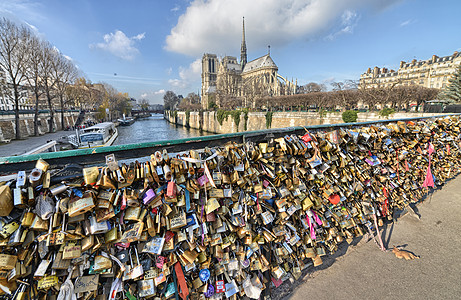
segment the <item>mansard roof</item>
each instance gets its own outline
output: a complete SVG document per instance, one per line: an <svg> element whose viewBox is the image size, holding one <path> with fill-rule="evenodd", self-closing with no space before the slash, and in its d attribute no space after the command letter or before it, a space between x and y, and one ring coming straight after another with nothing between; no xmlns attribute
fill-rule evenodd
<svg viewBox="0 0 461 300"><path fill-rule="evenodd" d="M267 54L263 56L249 62L244 66L243 73L252 71L257 69L264 68L274 68L278 69L277 65L276 65L272 59L269 54Z"/></svg>
<svg viewBox="0 0 461 300"><path fill-rule="evenodd" d="M232 71L241 72L241 66L240 64L228 63L227 66L227 70Z"/></svg>

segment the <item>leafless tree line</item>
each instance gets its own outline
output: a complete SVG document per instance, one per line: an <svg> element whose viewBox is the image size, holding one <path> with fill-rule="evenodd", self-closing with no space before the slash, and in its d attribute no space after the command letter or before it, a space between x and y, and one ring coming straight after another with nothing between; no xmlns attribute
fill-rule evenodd
<svg viewBox="0 0 461 300"><path fill-rule="evenodd" d="M131 110L130 98L128 94L120 92L111 85L105 82L97 83L93 83L83 77L78 77L73 85L68 86L67 91L67 97L71 101L73 106L81 109L90 110L99 110L99 119L112 119L119 116L119 114L128 114ZM106 115L106 109L109 109L110 115Z"/></svg>
<svg viewBox="0 0 461 300"><path fill-rule="evenodd" d="M434 99L440 90L416 86L398 86L382 88L369 88L363 89L351 88L342 82L332 83L333 91L318 91L288 96L268 97L260 97L255 100L255 109L271 110L276 109L287 110L312 108L330 110L339 110L362 108L370 110L379 110L385 107L393 108L397 111L410 109L410 104L422 105L424 101Z"/></svg>
<svg viewBox="0 0 461 300"><path fill-rule="evenodd" d="M312 82L297 88L297 94L293 95L272 96L263 85L251 80L242 83L242 94L246 96L237 97L228 92L226 88L230 83L226 81L221 82L218 80L217 98L219 99L219 108L232 109L246 107L257 110L304 110L308 109L325 110L341 110L361 108L371 110L379 110L385 107L393 108L397 111L409 109L411 104L421 105L424 101L435 99L439 90L437 89L427 88L419 86L408 86L395 84L391 86L365 87L359 88L358 81L350 80L330 83L332 90L328 92L325 85Z"/></svg>
<svg viewBox="0 0 461 300"><path fill-rule="evenodd" d="M201 110L200 97L198 94L194 93L189 93L186 97L181 99L179 103L177 108L184 111L188 110L193 111Z"/></svg>
<svg viewBox="0 0 461 300"><path fill-rule="evenodd" d="M0 21L0 85L3 91L13 94L15 118L16 139L20 138L20 124L19 119L21 95L21 91L25 89L30 91L32 98L27 100L34 105L34 134L39 135L39 107L47 107L49 111L48 129L51 133L55 128L54 117L56 108L60 108L61 118L61 128L64 128L64 115L65 107L76 107L87 110L100 110L100 119L106 119L106 107L112 112L128 113L131 109L128 94L119 92L108 83L101 83L93 84L83 76L72 60L65 56L55 47L48 42L39 38L26 25L19 25L3 17Z"/></svg>
<svg viewBox="0 0 461 300"><path fill-rule="evenodd" d="M269 85L264 82L265 77L256 76L248 77L243 79L232 73L230 73L219 76L218 75L216 97L218 108L231 110L233 109L245 107L251 107L255 100L255 99L265 97L270 97L272 93L269 88ZM281 94L284 94L283 90Z"/></svg>
<svg viewBox="0 0 461 300"><path fill-rule="evenodd" d="M20 90L24 87L29 87L33 95L33 102L35 110L34 125L34 133L38 136L38 114L40 101L44 100L48 107L50 113L50 117L48 127L50 132L53 131L54 106L54 102L58 102L61 110L62 127L64 127L64 110L67 86L72 83L78 77L78 70L72 61L63 56L56 47L54 47L48 42L40 39L27 27L23 25L18 25L3 17L0 21L0 67L4 77L3 84L7 86L3 89L11 89L13 93L15 118L16 138L20 139L19 120Z"/></svg>

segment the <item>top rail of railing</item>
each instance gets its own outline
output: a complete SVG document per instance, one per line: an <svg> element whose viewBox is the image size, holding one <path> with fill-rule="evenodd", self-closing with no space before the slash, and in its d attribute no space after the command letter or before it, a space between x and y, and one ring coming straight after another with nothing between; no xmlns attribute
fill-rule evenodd
<svg viewBox="0 0 461 300"><path fill-rule="evenodd" d="M20 170L30 170L35 166L35 162L41 158L48 162L51 166L56 167L63 166L70 163L78 163L84 165L97 165L105 162L105 156L109 154L114 153L117 160L126 160L140 158L149 156L158 150L166 149L170 153L177 153L183 151L194 149L201 149L208 147L222 146L228 142L232 142L241 143L247 141L259 142L271 137L276 138L284 136L288 134L303 134L306 128L311 131L322 130L337 128L350 128L376 124L382 124L400 121L411 121L427 119L437 119L461 114L445 114L428 117L420 117L382 120L352 123L328 124L300 127L291 127L234 133L195 137L191 138L172 140L121 145L84 149L16 156L4 157L0 157L0 174L5 175L15 173Z"/></svg>

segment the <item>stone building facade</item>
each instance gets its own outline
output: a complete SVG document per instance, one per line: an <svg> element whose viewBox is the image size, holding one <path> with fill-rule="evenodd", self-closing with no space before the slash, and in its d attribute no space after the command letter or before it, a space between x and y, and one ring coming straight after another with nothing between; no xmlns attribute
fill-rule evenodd
<svg viewBox="0 0 461 300"><path fill-rule="evenodd" d="M246 107L252 105L251 100L256 97L292 94L296 93L296 83L288 80L278 74L278 68L270 55L270 51L265 55L248 62L247 61L247 51L245 37L245 25L243 21L240 61L234 56L226 56L222 58L218 58L216 54L205 53L202 58L202 70L201 77L202 81L201 92L201 102L204 109L208 108L211 100L219 106L221 97L242 97L244 101L242 105Z"/></svg>
<svg viewBox="0 0 461 300"><path fill-rule="evenodd" d="M14 90L12 83L10 83L5 71L0 67L0 110L3 111L14 110L15 106ZM19 85L19 110L26 110L31 108L30 100L30 88L25 85Z"/></svg>
<svg viewBox="0 0 461 300"><path fill-rule="evenodd" d="M374 67L373 69L369 68L365 73L361 74L359 88L385 88L395 86L404 86L417 85L429 88L436 88L440 89L445 87L452 75L456 73L461 63L461 54L456 51L452 55L441 57L433 55L431 59L417 61L416 58L410 62L401 61L397 71L384 68Z"/></svg>

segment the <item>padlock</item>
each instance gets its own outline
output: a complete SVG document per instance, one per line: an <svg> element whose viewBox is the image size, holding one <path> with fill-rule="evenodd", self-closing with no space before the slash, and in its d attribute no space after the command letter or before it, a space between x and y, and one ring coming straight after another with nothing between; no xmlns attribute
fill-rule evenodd
<svg viewBox="0 0 461 300"><path fill-rule="evenodd" d="M125 212L124 219L124 220L135 221L140 221L140 219L141 207L137 206L138 207L128 207Z"/></svg>
<svg viewBox="0 0 461 300"><path fill-rule="evenodd" d="M91 235L105 233L110 230L110 225L108 221L97 222L96 218L92 215L91 214L88 218L88 219L90 223L89 230Z"/></svg>
<svg viewBox="0 0 461 300"><path fill-rule="evenodd" d="M43 174L43 170L35 168L35 169L31 170L33 171L29 174L29 182L32 187L34 187L38 186L41 182Z"/></svg>
<svg viewBox="0 0 461 300"><path fill-rule="evenodd" d="M69 217L73 217L84 214L94 208L95 206L93 198L90 196L91 197L79 198L71 199L68 204L68 213Z"/></svg>
<svg viewBox="0 0 461 300"><path fill-rule="evenodd" d="M99 176L99 168L97 167L91 167L87 168L83 168L83 175L85 183L86 184L88 185L92 185L96 184L97 181Z"/></svg>
<svg viewBox="0 0 461 300"><path fill-rule="evenodd" d="M63 259L72 259L80 257L82 252L81 247L81 245L77 244L74 242L70 242L68 243L63 248L62 260Z"/></svg>
<svg viewBox="0 0 461 300"><path fill-rule="evenodd" d="M21 220L21 226L27 228L31 226L35 216L35 214L29 211L25 211Z"/></svg>
<svg viewBox="0 0 461 300"><path fill-rule="evenodd" d="M169 183L168 181L167 192L166 196L171 199L176 197L177 190L176 185L174 182L170 181Z"/></svg>
<svg viewBox="0 0 461 300"><path fill-rule="evenodd" d="M82 241L81 248L82 251L85 251L91 248L94 244L94 237L91 233L90 235L85 237ZM106 241L106 243L110 243L112 241L107 241L107 239L105 239Z"/></svg>
<svg viewBox="0 0 461 300"><path fill-rule="evenodd" d="M112 260L108 257L101 255L96 255L94 259L94 263L93 268L94 271L99 271L107 269L110 269L112 266Z"/></svg>
<svg viewBox="0 0 461 300"><path fill-rule="evenodd" d="M156 195L153 189L149 188L144 194L142 200L144 205L148 205L150 203L155 199Z"/></svg>

